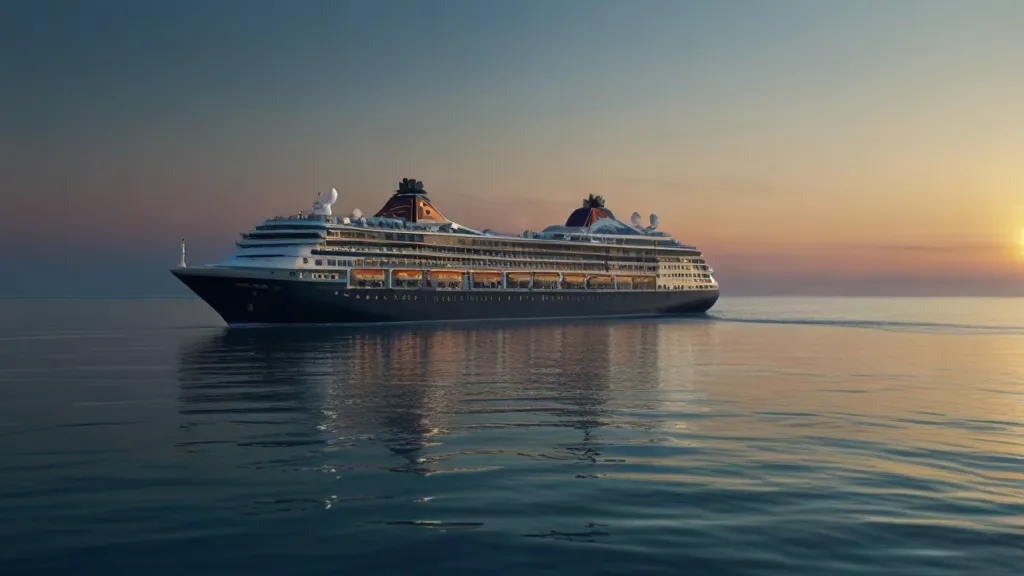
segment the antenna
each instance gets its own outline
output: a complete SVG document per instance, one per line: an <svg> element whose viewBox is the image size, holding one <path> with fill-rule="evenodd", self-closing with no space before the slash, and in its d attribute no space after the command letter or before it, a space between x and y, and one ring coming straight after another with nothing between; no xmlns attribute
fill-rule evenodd
<svg viewBox="0 0 1024 576"><path fill-rule="evenodd" d="M185 240L186 239L182 238L181 243L181 258L179 266L182 268L187 268L187 257Z"/></svg>

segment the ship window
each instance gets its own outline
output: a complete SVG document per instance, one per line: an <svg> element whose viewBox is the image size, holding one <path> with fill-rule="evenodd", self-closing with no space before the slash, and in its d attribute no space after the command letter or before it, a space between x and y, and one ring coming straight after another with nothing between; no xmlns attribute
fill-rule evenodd
<svg viewBox="0 0 1024 576"><path fill-rule="evenodd" d="M314 261L316 266L321 266L322 264L322 260L318 259Z"/></svg>
<svg viewBox="0 0 1024 576"><path fill-rule="evenodd" d="M308 264L308 258L305 257L301 260L303 260L303 264Z"/></svg>

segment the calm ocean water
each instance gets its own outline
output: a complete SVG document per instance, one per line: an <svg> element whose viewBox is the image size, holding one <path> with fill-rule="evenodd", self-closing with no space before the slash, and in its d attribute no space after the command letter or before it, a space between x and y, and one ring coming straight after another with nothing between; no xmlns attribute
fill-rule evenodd
<svg viewBox="0 0 1024 576"><path fill-rule="evenodd" d="M1024 299L723 299L707 319L477 324L389 328L229 330L197 300L5 300L0 310L0 573L284 574L529 573L560 574L1021 574L1024 563Z"/></svg>

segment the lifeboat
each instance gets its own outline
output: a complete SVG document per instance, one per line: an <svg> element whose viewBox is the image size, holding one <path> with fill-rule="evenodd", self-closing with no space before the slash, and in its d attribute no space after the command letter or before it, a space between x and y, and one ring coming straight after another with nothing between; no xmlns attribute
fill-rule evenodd
<svg viewBox="0 0 1024 576"><path fill-rule="evenodd" d="M432 270L429 274L430 280L462 280L464 272L455 270Z"/></svg>
<svg viewBox="0 0 1024 576"><path fill-rule="evenodd" d="M392 270L392 286L398 288L417 288L422 287L423 272L420 270Z"/></svg>
<svg viewBox="0 0 1024 576"><path fill-rule="evenodd" d="M379 288L384 286L385 276L385 270L381 269L353 269L350 273L350 286L356 287L369 288L375 287Z"/></svg>
<svg viewBox="0 0 1024 576"><path fill-rule="evenodd" d="M657 280L656 276L642 275L642 276L633 276L633 283L634 289L649 290L655 289L657 285Z"/></svg>
<svg viewBox="0 0 1024 576"><path fill-rule="evenodd" d="M520 272L509 272L507 275L507 279L508 287L513 288L526 288L530 286L531 282L531 274L527 272L526 273Z"/></svg>
<svg viewBox="0 0 1024 576"><path fill-rule="evenodd" d="M432 270L429 274L430 281L437 287L457 288L462 286L463 278L463 271L459 270Z"/></svg>
<svg viewBox="0 0 1024 576"><path fill-rule="evenodd" d="M351 272L352 280L384 280L384 271L380 269L356 269Z"/></svg>
<svg viewBox="0 0 1024 576"><path fill-rule="evenodd" d="M382 269L354 269L349 273L353 281L383 281L385 277L385 271Z"/></svg>
<svg viewBox="0 0 1024 576"><path fill-rule="evenodd" d="M563 277L565 287L569 289L580 289L585 287L586 277L584 274L565 274Z"/></svg>
<svg viewBox="0 0 1024 576"><path fill-rule="evenodd" d="M392 277L396 280L411 281L421 280L423 276L422 270L394 270L392 273Z"/></svg>
<svg viewBox="0 0 1024 576"><path fill-rule="evenodd" d="M557 288L560 280L560 275L557 273L535 273L534 278L535 286L538 286L546 288Z"/></svg>
<svg viewBox="0 0 1024 576"><path fill-rule="evenodd" d="M501 283L502 279L502 273L494 271L476 271L472 272L473 283Z"/></svg>

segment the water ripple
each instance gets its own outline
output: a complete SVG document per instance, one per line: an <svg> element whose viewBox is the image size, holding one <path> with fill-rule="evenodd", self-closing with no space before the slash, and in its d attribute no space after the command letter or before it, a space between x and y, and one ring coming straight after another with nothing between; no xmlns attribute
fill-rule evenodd
<svg viewBox="0 0 1024 576"><path fill-rule="evenodd" d="M4 573L120 572L179 573L406 573L410 571L580 574L607 573L948 575L1019 573L1024 535L1024 356L1018 318L918 318L906 312L889 320L850 310L810 313L800 302L787 312L761 308L723 310L713 319L394 329L158 330L62 330L60 339L10 338L0 350L0 379L7 394L0 408L0 510Z"/></svg>

